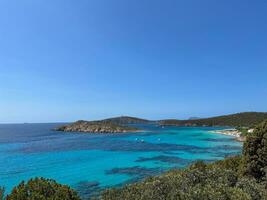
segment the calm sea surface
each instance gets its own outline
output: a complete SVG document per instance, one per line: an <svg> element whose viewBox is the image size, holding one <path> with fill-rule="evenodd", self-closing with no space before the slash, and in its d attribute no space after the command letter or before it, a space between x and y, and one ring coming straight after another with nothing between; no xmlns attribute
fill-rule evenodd
<svg viewBox="0 0 267 200"><path fill-rule="evenodd" d="M134 125L141 128L145 132L136 133L108 135L86 134L56 132L51 130L61 124L4 124L0 126L0 185L5 187L8 192L21 181L34 177L40 176L54 179L61 183L69 185L78 191L82 197L87 197L93 195L104 188L114 186L118 186L140 180L148 176L159 174L171 168L179 168L184 167L197 160L203 160L207 162L222 159L227 156L241 153L242 144L235 141L232 137L218 134L209 133L210 130L216 130L216 128L206 127L167 127L163 128L156 125Z"/></svg>

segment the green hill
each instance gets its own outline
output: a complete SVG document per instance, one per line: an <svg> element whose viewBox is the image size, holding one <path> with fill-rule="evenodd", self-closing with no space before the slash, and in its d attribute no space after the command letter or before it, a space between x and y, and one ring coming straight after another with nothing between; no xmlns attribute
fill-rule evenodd
<svg viewBox="0 0 267 200"><path fill-rule="evenodd" d="M134 117L124 116L120 116L122 117L117 117L105 119L102 121L106 121L111 122L117 124L141 124L150 123L151 121L144 119Z"/></svg>
<svg viewBox="0 0 267 200"><path fill-rule="evenodd" d="M188 126L234 126L236 127L241 126L250 127L255 125L267 119L267 113L265 112L242 112L244 113L239 113L235 114L220 116L208 118L195 119L187 120L174 120L176 119L162 120L161 119L160 124L163 125Z"/></svg>

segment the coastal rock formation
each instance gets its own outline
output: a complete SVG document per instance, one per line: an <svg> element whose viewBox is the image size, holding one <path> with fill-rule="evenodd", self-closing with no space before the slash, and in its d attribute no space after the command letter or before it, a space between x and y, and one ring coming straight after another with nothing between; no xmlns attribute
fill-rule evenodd
<svg viewBox="0 0 267 200"><path fill-rule="evenodd" d="M55 129L56 131L73 132L79 132L98 133L119 133L132 132L136 132L140 129L133 127L119 125L108 121L85 121L81 120L68 125L62 126Z"/></svg>

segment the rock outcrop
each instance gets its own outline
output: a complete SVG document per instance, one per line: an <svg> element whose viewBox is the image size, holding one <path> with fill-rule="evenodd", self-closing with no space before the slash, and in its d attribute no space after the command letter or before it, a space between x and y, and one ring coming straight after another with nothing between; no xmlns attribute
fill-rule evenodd
<svg viewBox="0 0 267 200"><path fill-rule="evenodd" d="M103 121L85 121L81 120L71 124L59 127L55 129L56 131L73 132L78 132L97 133L119 133L132 132L136 132L140 130L138 128L132 127L119 125L111 122Z"/></svg>

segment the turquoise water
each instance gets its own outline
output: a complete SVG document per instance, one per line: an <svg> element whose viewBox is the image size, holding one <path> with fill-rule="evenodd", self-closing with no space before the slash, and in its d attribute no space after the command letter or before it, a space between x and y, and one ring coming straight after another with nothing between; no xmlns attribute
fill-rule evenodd
<svg viewBox="0 0 267 200"><path fill-rule="evenodd" d="M21 181L38 176L54 179L61 183L69 185L77 190L81 196L86 197L93 195L104 188L114 186L119 186L128 183L138 181L148 176L159 174L171 168L179 168L184 167L197 160L202 160L209 162L220 159L230 155L239 154L243 145L235 141L232 137L218 134L210 133L209 130L216 130L216 128L206 127L167 127L163 128L156 125L134 125L143 129L143 132L136 133L105 135L56 132L51 130L61 124L11 124L9 125L0 125L0 185L5 187L8 192Z"/></svg>

